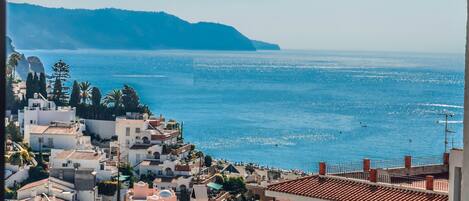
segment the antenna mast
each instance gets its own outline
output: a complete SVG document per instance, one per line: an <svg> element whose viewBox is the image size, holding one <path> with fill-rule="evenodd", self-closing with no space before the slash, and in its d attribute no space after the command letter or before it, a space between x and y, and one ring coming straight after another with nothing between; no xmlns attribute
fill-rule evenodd
<svg viewBox="0 0 469 201"><path fill-rule="evenodd" d="M454 133L454 131L449 130L448 125L448 117L453 117L454 114L447 111L446 110L444 114L439 114L441 115L445 115L445 128L444 133L445 137L444 142L445 151L443 152L447 153L448 151L448 138L449 134Z"/></svg>

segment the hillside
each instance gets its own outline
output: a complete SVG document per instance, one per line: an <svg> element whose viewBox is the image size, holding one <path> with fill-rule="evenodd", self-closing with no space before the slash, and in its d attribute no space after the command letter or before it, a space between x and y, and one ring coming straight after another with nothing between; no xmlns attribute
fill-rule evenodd
<svg viewBox="0 0 469 201"><path fill-rule="evenodd" d="M49 8L27 4L8 3L8 34L15 42L15 46L19 49L84 49L88 48L97 49L180 49L203 50L256 50L251 40L231 26L208 22L190 23L172 15L162 12L148 12L113 9L99 9L95 10L77 9Z"/></svg>

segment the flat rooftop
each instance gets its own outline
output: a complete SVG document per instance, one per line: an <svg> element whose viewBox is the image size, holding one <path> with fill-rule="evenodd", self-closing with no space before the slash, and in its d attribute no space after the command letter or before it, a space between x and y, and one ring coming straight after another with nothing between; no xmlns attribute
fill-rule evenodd
<svg viewBox="0 0 469 201"><path fill-rule="evenodd" d="M62 159L89 160L99 160L101 157L102 156L98 153L93 151L83 150L66 150L59 152L55 157L55 159Z"/></svg>

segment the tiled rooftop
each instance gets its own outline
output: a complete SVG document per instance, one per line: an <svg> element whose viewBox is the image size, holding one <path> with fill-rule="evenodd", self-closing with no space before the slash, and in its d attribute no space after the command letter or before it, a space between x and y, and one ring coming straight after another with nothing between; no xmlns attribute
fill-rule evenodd
<svg viewBox="0 0 469 201"><path fill-rule="evenodd" d="M385 184L374 183L330 176L323 176L315 175L279 183L268 186L267 191L271 191L284 193L320 199L342 201L392 201L397 200L420 201L444 201L448 200L448 195L444 193L439 193L430 191L409 189Z"/></svg>
<svg viewBox="0 0 469 201"><path fill-rule="evenodd" d="M100 159L101 155L96 152L92 151L71 150L70 150L65 150L60 152L54 157L57 159L67 159L86 160L96 160Z"/></svg>
<svg viewBox="0 0 469 201"><path fill-rule="evenodd" d="M30 183L29 183L20 188L19 190L23 190L31 188L42 185L46 185L48 181L48 178L44 179L34 182Z"/></svg>
<svg viewBox="0 0 469 201"><path fill-rule="evenodd" d="M73 135L77 133L77 127L73 126L65 126L39 125L33 125L29 128L31 128L30 133L33 134L50 134L69 135Z"/></svg>
<svg viewBox="0 0 469 201"><path fill-rule="evenodd" d="M135 144L131 146L130 149L149 149L147 148L154 146L151 144Z"/></svg>

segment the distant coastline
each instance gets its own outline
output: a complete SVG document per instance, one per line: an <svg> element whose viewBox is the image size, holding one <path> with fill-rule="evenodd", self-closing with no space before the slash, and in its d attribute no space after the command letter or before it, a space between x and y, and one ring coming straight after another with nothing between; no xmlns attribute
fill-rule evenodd
<svg viewBox="0 0 469 201"><path fill-rule="evenodd" d="M133 11L109 8L92 10L80 9L49 8L28 4L8 3L8 35L12 38L17 49L31 50L38 49L99 49L110 50L115 49L138 50L162 50L171 49L194 50L218 50L241 51L272 50L280 50L279 45L250 39L231 26L217 23L206 22L190 23L175 16L164 12L155 12Z"/></svg>

